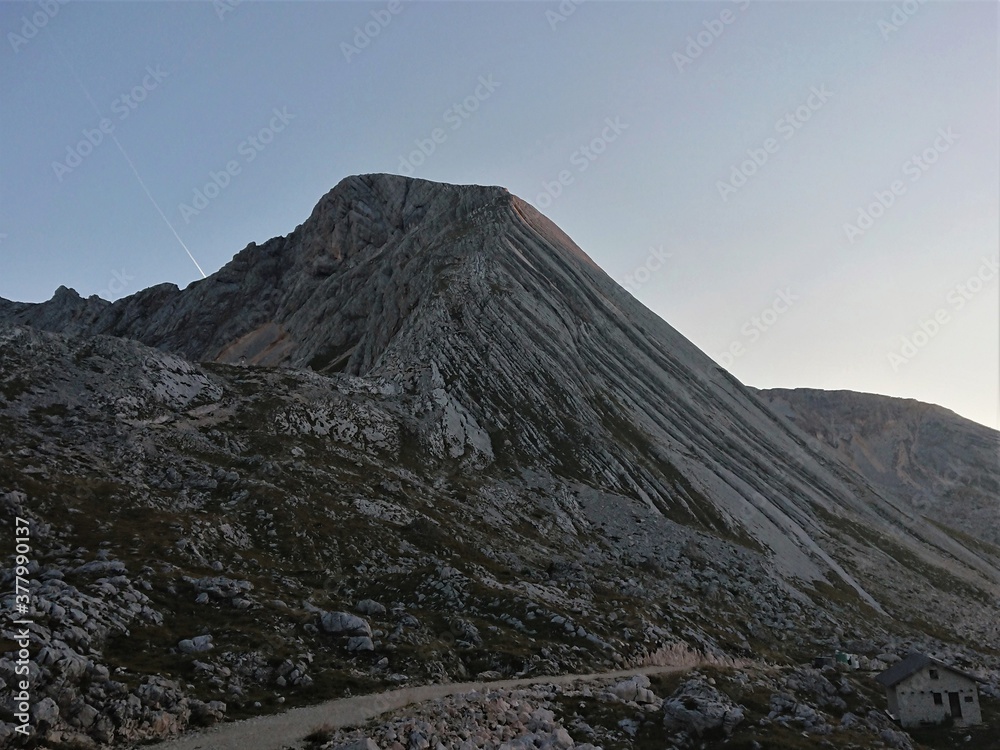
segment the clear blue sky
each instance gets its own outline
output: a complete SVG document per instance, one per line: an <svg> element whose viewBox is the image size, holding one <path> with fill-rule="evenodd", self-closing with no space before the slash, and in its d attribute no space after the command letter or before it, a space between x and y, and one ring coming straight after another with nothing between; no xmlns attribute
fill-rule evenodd
<svg viewBox="0 0 1000 750"><path fill-rule="evenodd" d="M263 2L73 2L0 3L0 296L27 301L46 300L60 284L113 299L165 280L184 286L200 276L187 251L211 274L248 243L291 232L327 190L350 173L390 172L455 183L501 184L539 207L636 296L749 385L856 389L933 401L993 427L998 424L998 183L997 3L989 2L591 2L345 3ZM422 140L429 157L409 159ZM858 213L875 202L870 223ZM197 188L211 195L195 204Z"/></svg>

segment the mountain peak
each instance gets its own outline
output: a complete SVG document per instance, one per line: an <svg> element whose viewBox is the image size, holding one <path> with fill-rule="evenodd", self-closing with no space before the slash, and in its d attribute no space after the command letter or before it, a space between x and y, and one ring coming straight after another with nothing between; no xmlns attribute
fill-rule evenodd
<svg viewBox="0 0 1000 750"><path fill-rule="evenodd" d="M503 187L447 184L377 172L346 177L320 199L308 218L290 234L246 247L222 269L182 291L160 284L113 303L86 302L66 289L44 304L7 306L10 321L63 333L71 320L75 330L130 338L198 360L315 367L363 374L376 365L408 319L436 321L416 328L433 341L436 328L449 324L437 301L442 295L461 290L450 302L460 299L472 310L481 310L497 288L522 286L550 297L553 280L566 272L566 263L584 263L607 294L614 294L614 283L558 228Z"/></svg>
<svg viewBox="0 0 1000 750"><path fill-rule="evenodd" d="M319 201L313 211L310 221L319 215L328 214L332 208L341 208L339 218L343 218L344 208L356 210L365 215L379 214L384 217L406 216L411 219L419 208L431 205L439 207L449 206L460 207L470 211L489 205L505 202L509 204L512 197L507 189L499 186L457 185L385 173L372 173L355 175L344 178Z"/></svg>
<svg viewBox="0 0 1000 750"><path fill-rule="evenodd" d="M412 188L434 190L450 193L458 192L479 191L490 193L498 193L510 195L508 189L498 186L471 184L457 184L440 182L389 173L364 173L344 177L330 192L347 191L371 191L382 194L388 194L393 192L406 191Z"/></svg>
<svg viewBox="0 0 1000 750"><path fill-rule="evenodd" d="M52 298L53 301L60 300L76 300L81 299L80 295L75 289L67 287L64 285L60 285L55 291Z"/></svg>

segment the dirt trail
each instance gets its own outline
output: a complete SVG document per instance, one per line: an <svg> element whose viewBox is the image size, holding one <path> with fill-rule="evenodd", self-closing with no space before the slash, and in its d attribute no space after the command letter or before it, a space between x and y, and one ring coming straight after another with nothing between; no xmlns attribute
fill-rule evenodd
<svg viewBox="0 0 1000 750"><path fill-rule="evenodd" d="M295 708L283 713L218 725L208 730L190 734L153 746L163 750L278 750L287 746L301 746L302 738L318 726L325 725L336 727L355 726L384 713L412 704L482 689L513 688L537 684L566 684L578 681L624 678L639 674L649 675L678 671L688 668L659 666L636 668L595 674L546 676L485 682L435 684L400 688L385 692L334 700L313 706Z"/></svg>

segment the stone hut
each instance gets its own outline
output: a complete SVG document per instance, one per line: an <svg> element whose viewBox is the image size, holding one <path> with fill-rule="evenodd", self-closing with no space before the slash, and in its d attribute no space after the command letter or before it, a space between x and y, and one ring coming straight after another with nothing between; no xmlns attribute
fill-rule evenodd
<svg viewBox="0 0 1000 750"><path fill-rule="evenodd" d="M978 691L978 680L972 676L923 654L912 654L874 678L886 688L889 712L906 728L940 723L951 717L955 724L962 726L977 724L982 722Z"/></svg>

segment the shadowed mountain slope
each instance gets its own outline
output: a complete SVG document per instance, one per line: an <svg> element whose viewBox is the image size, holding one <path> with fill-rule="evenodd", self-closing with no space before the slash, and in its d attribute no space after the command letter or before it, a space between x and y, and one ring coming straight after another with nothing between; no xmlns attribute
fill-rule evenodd
<svg viewBox="0 0 1000 750"><path fill-rule="evenodd" d="M397 679L455 679L482 670L524 674L634 661L679 639L706 651L801 658L855 640L872 653L917 637L954 649L998 642L996 603L1000 597L1000 550L926 522L910 503L775 411L615 283L548 219L502 188L445 185L382 174L342 180L292 234L244 249L219 272L182 290L163 284L111 303L62 289L46 304L0 303L0 489L6 514L26 513L52 535L42 569L75 571L64 582L84 592L90 572L117 560L126 571L113 589L148 583L148 603L117 620L147 619L128 649L110 624L74 652L96 664L114 659L136 686L153 674L181 678L195 670L199 701L234 688L238 706L279 688L301 703L344 693L347 673L370 689ZM178 642L208 632L217 639L207 673ZM275 654L320 686L292 684ZM374 627L333 614L357 607L371 615ZM364 661L371 654L391 660L397 675ZM97 587L95 597L115 611L110 591ZM46 635L52 643L63 633L54 618Z"/></svg>
<svg viewBox="0 0 1000 750"><path fill-rule="evenodd" d="M1000 545L1000 433L940 407L912 400L846 391L827 391L808 389L775 389L758 392L766 402L808 434L835 450L839 457L884 494L898 497L914 512L991 543Z"/></svg>

